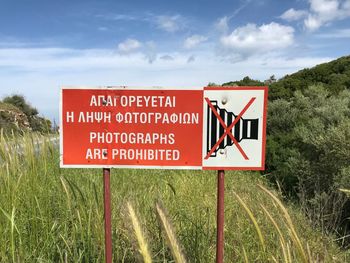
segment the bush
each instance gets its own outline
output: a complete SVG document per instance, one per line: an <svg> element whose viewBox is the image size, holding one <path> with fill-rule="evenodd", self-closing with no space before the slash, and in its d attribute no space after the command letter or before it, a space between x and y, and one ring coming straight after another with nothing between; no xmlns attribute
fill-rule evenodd
<svg viewBox="0 0 350 263"><path fill-rule="evenodd" d="M333 95L321 85L308 87L303 91L296 91L291 99L278 99L270 103L268 116L267 165L270 178L278 181L289 195L298 198L306 212L310 217L326 230L334 230L340 234L349 233L349 224L350 210L346 208L350 205L349 200L344 194L338 191L339 188L350 188L350 90L343 90L337 95Z"/></svg>
<svg viewBox="0 0 350 263"><path fill-rule="evenodd" d="M38 110L30 105L23 96L19 95L11 95L13 96L5 97L0 104L0 109L4 108L8 112L20 113L24 113L26 117L29 127L23 127L29 129L35 132L45 133L49 133L51 130L51 121L42 117L38 117ZM22 127L18 127L11 118L4 116L0 116L0 127L4 129L5 133L8 133L12 131L21 131ZM3 113L3 115L7 113Z"/></svg>
<svg viewBox="0 0 350 263"><path fill-rule="evenodd" d="M37 109L33 107L29 104L26 102L24 97L20 95L12 95L14 96L5 97L3 100L4 103L7 103L15 106L19 109L29 117L37 115L38 113Z"/></svg>

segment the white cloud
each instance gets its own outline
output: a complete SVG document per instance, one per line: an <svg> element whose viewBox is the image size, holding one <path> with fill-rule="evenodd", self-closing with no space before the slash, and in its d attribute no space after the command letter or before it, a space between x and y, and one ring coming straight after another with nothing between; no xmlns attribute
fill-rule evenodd
<svg viewBox="0 0 350 263"><path fill-rule="evenodd" d="M221 18L216 22L215 26L219 31L224 33L228 31L229 29L228 23L230 19L229 17L225 16Z"/></svg>
<svg viewBox="0 0 350 263"><path fill-rule="evenodd" d="M350 28L346 29L339 29L332 32L326 33L318 34L315 36L322 38L350 38Z"/></svg>
<svg viewBox="0 0 350 263"><path fill-rule="evenodd" d="M154 25L158 28L164 31L172 33L182 30L186 28L187 20L185 17L178 14L174 15L169 15L155 14L146 12L141 14L132 14L134 15L126 14L99 14L94 17L96 17L104 20L113 21L134 22L138 22L147 23L154 26Z"/></svg>
<svg viewBox="0 0 350 263"><path fill-rule="evenodd" d="M170 32L172 33L180 30L184 28L184 19L182 16L178 15L173 15L175 16L157 16L156 19L156 23L158 27L159 28L165 31Z"/></svg>
<svg viewBox="0 0 350 263"><path fill-rule="evenodd" d="M233 55L237 56L237 58L241 58L250 56L260 52L265 52L274 51L286 48L290 46L294 43L294 30L291 26L286 26L273 22L269 24L264 24L258 27L256 24L248 24L245 26L236 28L231 34L223 36L220 40L223 47Z"/></svg>
<svg viewBox="0 0 350 263"><path fill-rule="evenodd" d="M187 49L191 49L197 46L201 43L207 40L207 37L200 35L193 35L189 37L184 41L184 47Z"/></svg>
<svg viewBox="0 0 350 263"><path fill-rule="evenodd" d="M280 17L281 18L287 21L294 21L299 20L307 16L308 14L308 12L304 10L296 10L293 8L291 8L283 13Z"/></svg>
<svg viewBox="0 0 350 263"><path fill-rule="evenodd" d="M122 54L128 54L135 51L139 49L142 45L138 40L134 39L126 39L126 40L118 44L118 51Z"/></svg>
<svg viewBox="0 0 350 263"><path fill-rule="evenodd" d="M350 17L350 0L308 0L309 4L309 10L296 10L292 8L284 12L284 13L279 17L287 21L294 21L303 19L304 25L306 29L310 31L314 31L325 25L337 20L341 20Z"/></svg>
<svg viewBox="0 0 350 263"><path fill-rule="evenodd" d="M320 27L333 21L340 20L350 17L350 0L309 0L310 8L309 13L307 17L304 21L305 28L312 31L319 29Z"/></svg>
<svg viewBox="0 0 350 263"><path fill-rule="evenodd" d="M316 13L323 14L328 14L333 15L339 8L339 7L341 0L309 0L310 8L311 11Z"/></svg>
<svg viewBox="0 0 350 263"><path fill-rule="evenodd" d="M304 24L305 26L308 30L313 31L317 29L322 26L322 24L326 21L322 21L319 17L315 16L317 15L309 14L307 18L304 20Z"/></svg>
<svg viewBox="0 0 350 263"><path fill-rule="evenodd" d="M126 56L109 49L81 49L53 48L0 48L0 77L3 88L0 88L0 97L16 93L24 94L33 105L38 108L39 112L58 121L59 89L62 85L73 86L111 86L115 85L132 86L161 86L202 87L211 82L220 83L240 79L248 75L253 78L263 80L274 74L278 78L304 68L328 61L332 59L328 57L295 57L291 59L281 56L271 56L267 53L258 54L238 63L232 63L224 61L208 51L196 51L195 60L189 52L160 53L158 57L164 57L154 61L151 66L145 58L145 54L141 52L134 52Z"/></svg>

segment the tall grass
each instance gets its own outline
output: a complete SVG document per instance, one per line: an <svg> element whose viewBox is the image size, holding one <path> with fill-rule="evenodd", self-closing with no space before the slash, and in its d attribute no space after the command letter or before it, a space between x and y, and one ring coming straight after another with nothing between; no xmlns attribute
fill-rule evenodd
<svg viewBox="0 0 350 263"><path fill-rule="evenodd" d="M0 262L104 262L103 202L102 169L60 169L58 149L45 137L29 135L10 138L0 135ZM137 170L113 169L111 179L112 198L113 256L115 262L138 262L140 258L146 262L183 262L185 254L187 262L215 262L216 226L216 172L186 171ZM226 172L225 211L225 262L346 262L350 260L348 252L340 251L329 238L322 236L317 229L313 229L295 206L283 204L280 196L268 188L264 180L258 173L244 172ZM161 200L163 206L155 205L155 200ZM37 141L41 142L38 148Z"/></svg>

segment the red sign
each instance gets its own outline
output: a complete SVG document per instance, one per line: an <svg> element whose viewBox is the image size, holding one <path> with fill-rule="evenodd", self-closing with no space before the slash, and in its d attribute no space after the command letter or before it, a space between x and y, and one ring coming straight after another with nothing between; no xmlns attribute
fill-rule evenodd
<svg viewBox="0 0 350 263"><path fill-rule="evenodd" d="M254 169L263 169L264 163L264 157L262 153L265 141L266 105L266 87L251 88L247 95L243 88L227 89L212 88L198 89L173 89L151 88L145 89L116 87L112 88L83 89L65 88L61 89L61 106L60 110L61 124L61 167L112 167L194 169L240 169L244 167ZM242 98L242 103L237 103L237 98L233 98L236 94ZM249 141L254 141L253 146L256 150L249 148Z"/></svg>

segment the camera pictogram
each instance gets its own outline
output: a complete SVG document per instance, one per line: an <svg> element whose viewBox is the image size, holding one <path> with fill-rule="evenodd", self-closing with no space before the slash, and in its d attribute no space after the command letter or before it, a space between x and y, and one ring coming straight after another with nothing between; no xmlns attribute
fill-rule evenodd
<svg viewBox="0 0 350 263"><path fill-rule="evenodd" d="M239 116L225 109L218 106L218 102L215 100L210 100L212 107L208 105L207 110L207 139L206 137L207 145L207 154L211 153L209 157L216 157L217 153L220 149L224 149L228 146L231 146L235 143L226 131L217 116L220 116L221 119L225 124L228 128L234 121L235 123L234 127L230 131L234 138L238 143L244 140L258 140L259 120L258 118L254 119L249 119L241 117L237 120L235 119ZM215 146L219 140L224 134L226 134L223 140L215 147ZM212 150L214 146L216 149ZM216 114L214 111L215 108Z"/></svg>

